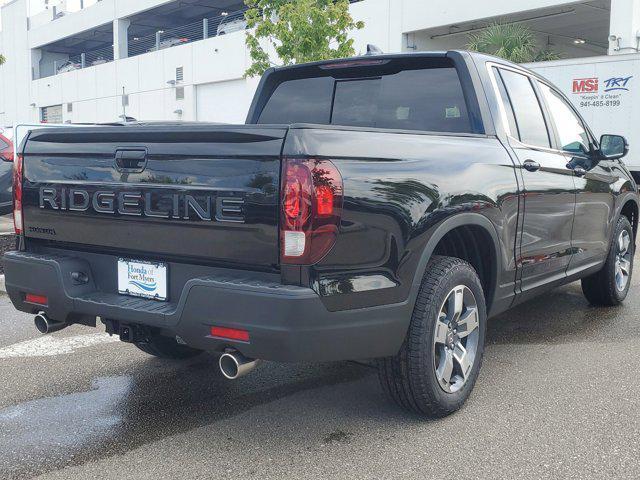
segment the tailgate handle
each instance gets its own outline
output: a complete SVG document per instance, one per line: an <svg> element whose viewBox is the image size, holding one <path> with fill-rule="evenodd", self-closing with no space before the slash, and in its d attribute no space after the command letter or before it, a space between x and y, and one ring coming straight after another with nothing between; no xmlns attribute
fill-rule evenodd
<svg viewBox="0 0 640 480"><path fill-rule="evenodd" d="M147 153L146 149L120 149L116 151L115 158L116 168L121 171L136 173L141 173L146 168L147 160Z"/></svg>

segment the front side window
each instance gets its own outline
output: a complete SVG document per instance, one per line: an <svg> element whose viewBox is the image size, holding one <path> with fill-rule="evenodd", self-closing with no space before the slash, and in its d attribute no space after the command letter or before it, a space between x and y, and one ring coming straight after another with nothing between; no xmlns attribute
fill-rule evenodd
<svg viewBox="0 0 640 480"><path fill-rule="evenodd" d="M539 101L531 83L527 76L508 70L501 69L500 73L512 105L520 138L523 143L535 146L551 147L547 128Z"/></svg>
<svg viewBox="0 0 640 480"><path fill-rule="evenodd" d="M585 154L590 151L589 144L590 146L589 137L580 118L575 113L572 108L568 105L562 96L544 83L538 82L541 91L546 101L551 115L555 124L561 150L573 153L580 153Z"/></svg>

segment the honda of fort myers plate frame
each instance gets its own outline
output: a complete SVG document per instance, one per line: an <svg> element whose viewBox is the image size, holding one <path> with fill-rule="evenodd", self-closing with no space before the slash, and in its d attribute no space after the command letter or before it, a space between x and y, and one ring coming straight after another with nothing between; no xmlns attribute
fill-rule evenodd
<svg viewBox="0 0 640 480"><path fill-rule="evenodd" d="M128 295L159 300L163 301L167 299L167 264L159 262L149 262L119 258L118 263L118 290L120 294Z"/></svg>

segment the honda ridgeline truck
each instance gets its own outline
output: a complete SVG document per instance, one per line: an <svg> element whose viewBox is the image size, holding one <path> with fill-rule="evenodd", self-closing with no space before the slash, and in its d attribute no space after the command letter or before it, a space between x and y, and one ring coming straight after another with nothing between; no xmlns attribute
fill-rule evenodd
<svg viewBox="0 0 640 480"><path fill-rule="evenodd" d="M618 305L629 292L638 219L638 187L620 160L628 150L624 137L607 134L598 140L566 98L545 79L521 67L496 58L460 51L436 53L376 55L271 69L263 76L245 125L182 124L144 124L34 130L23 143L15 163L15 222L19 250L5 255L6 287L15 308L36 315L36 326L45 333L73 324L105 325L107 331L155 356L182 359L205 351L218 353L222 374L233 379L249 371L258 359L282 362L311 362L377 358L382 386L398 404L426 416L444 416L458 409L471 393L482 362L487 319L552 288L580 279L587 299L597 305Z"/></svg>

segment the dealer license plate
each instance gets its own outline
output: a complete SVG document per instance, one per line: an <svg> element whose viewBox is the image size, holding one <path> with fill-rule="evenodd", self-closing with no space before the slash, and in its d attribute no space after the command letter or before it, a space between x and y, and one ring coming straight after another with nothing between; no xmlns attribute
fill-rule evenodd
<svg viewBox="0 0 640 480"><path fill-rule="evenodd" d="M120 258L118 261L118 290L120 294L128 295L159 300L165 301L167 298L167 267L166 263L158 262L147 262Z"/></svg>

